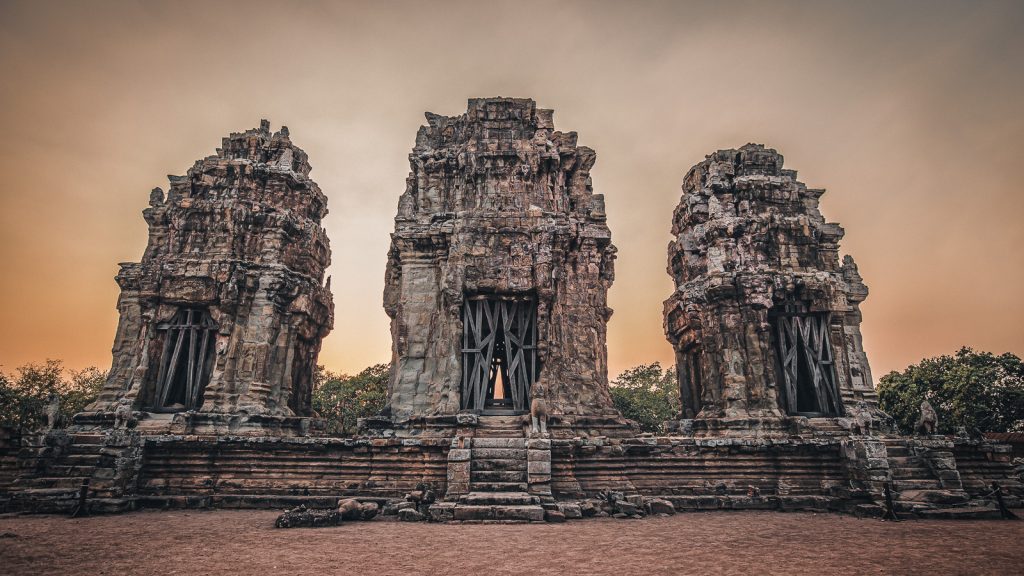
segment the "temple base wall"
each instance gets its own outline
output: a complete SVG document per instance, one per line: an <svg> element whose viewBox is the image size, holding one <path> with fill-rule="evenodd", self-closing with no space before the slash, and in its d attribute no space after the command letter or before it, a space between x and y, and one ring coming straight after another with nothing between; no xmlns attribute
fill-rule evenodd
<svg viewBox="0 0 1024 576"><path fill-rule="evenodd" d="M982 441L818 433L785 437L703 437L691 435L544 439L545 457L550 445L550 462L533 453L541 445L527 439L530 493L544 492L548 501L564 503L598 498L609 492L619 492L640 503L656 498L670 502L676 510L749 509L839 511L873 516L882 513L882 486L889 481L897 492L896 510L908 516L931 517L955 508L992 516L991 502L985 498L993 481L1001 483L1009 506L1021 506L1024 490L1008 446ZM92 512L117 512L146 507L228 508L278 508L296 505L331 507L341 496L384 502L402 499L421 483L430 483L439 495L446 494L453 477L450 456L458 456L459 437L473 430L468 427L451 435L416 438L287 438L220 435L145 435L136 430L60 430L20 437L4 435L0 492L0 507L7 511L66 512L74 508L83 479L89 479L88 506ZM452 485L454 496L466 491Z"/></svg>

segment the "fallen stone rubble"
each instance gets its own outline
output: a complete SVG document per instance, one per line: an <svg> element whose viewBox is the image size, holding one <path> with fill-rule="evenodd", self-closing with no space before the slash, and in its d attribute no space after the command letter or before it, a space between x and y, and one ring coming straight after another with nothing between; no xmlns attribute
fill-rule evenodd
<svg viewBox="0 0 1024 576"><path fill-rule="evenodd" d="M275 528L320 527L336 526L345 522L358 521L368 521L373 519L378 515L379 507L375 502L360 502L355 499L341 499L335 509L311 509L301 505L285 512L279 516L275 522Z"/></svg>

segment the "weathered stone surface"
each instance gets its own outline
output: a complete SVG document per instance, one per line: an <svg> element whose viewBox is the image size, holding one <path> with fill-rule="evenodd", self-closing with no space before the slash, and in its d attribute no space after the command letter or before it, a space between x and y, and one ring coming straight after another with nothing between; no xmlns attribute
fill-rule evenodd
<svg viewBox="0 0 1024 576"><path fill-rule="evenodd" d="M399 510L398 519L405 522L416 522L426 520L426 515L413 508Z"/></svg>
<svg viewBox="0 0 1024 576"><path fill-rule="evenodd" d="M275 527L280 528L311 527L319 527L336 526L347 521L366 521L371 520L376 516L378 509L377 503L371 502L361 503L354 499L344 499L339 501L337 509L309 509L303 504L282 514L275 520Z"/></svg>
<svg viewBox="0 0 1024 576"><path fill-rule="evenodd" d="M657 498L654 498L646 500L645 504L649 514L675 514L675 509L672 504L672 503L667 500Z"/></svg>
<svg viewBox="0 0 1024 576"><path fill-rule="evenodd" d="M562 511L555 509L557 510L545 510L544 515L545 521L553 523L562 523L566 521L566 515Z"/></svg>
<svg viewBox="0 0 1024 576"><path fill-rule="evenodd" d="M455 502L442 502L431 505L428 510L429 520L436 522L445 522L454 520Z"/></svg>
<svg viewBox="0 0 1024 576"><path fill-rule="evenodd" d="M587 518L596 516L600 511L600 507L596 506L594 502L589 500L585 500L579 504L581 513L582 516Z"/></svg>
<svg viewBox="0 0 1024 576"><path fill-rule="evenodd" d="M355 520L359 518L361 514L361 507L359 501L354 499L343 499L338 502L337 510L343 520Z"/></svg>
<svg viewBox="0 0 1024 576"><path fill-rule="evenodd" d="M566 519L579 519L583 517L581 505L573 502L562 502L558 504L559 509Z"/></svg>
<svg viewBox="0 0 1024 576"><path fill-rule="evenodd" d="M410 159L411 169L405 193L401 196L389 253L384 296L385 309L392 320L393 364L388 410L397 423L419 417L456 414L461 408L463 304L468 295L497 295L536 301L539 352L549 390L547 401L554 415L616 415L607 387L606 323L611 314L605 297L612 282L615 251L605 219L603 196L593 193L589 173L596 157L593 150L576 145L577 134L554 131L551 110L538 109L532 100L504 98L470 99L467 113L452 118L427 113L428 125L420 128Z"/></svg>
<svg viewBox="0 0 1024 576"><path fill-rule="evenodd" d="M149 241L141 262L122 264L116 279L122 291L118 304L120 319L113 348L113 366L102 392L90 411L114 411L119 403L143 410L282 416L310 416L312 378L321 341L333 324L332 292L322 279L330 258L328 238L320 223L327 211L326 198L309 176L310 168L305 152L291 143L287 127L273 134L265 120L259 128L229 135L214 155L197 161L185 176L171 176L167 195L155 188L144 216L149 226ZM210 341L195 339L197 368L182 360L177 371L192 370L198 389L194 400L169 397L160 381L176 348L168 341L169 325L179 322L187 309L209 321Z"/></svg>
<svg viewBox="0 0 1024 576"><path fill-rule="evenodd" d="M324 510L308 509L303 505L283 513L275 520L275 528L317 527L336 526L343 522L342 514L337 510Z"/></svg>
<svg viewBox="0 0 1024 576"><path fill-rule="evenodd" d="M390 515L397 515L401 510L408 509L416 509L416 503L408 501L401 501L399 502L390 502L384 506L382 513L387 516Z"/></svg>
<svg viewBox="0 0 1024 576"><path fill-rule="evenodd" d="M784 169L782 155L761 145L749 144L737 150L720 150L695 166L684 177L682 198L674 213L667 269L675 282L675 292L665 303L665 331L676 351L685 418L781 417L785 411L784 380L776 359L779 333L775 320L780 314L811 315L826 323L839 400L833 412L842 415L850 403L863 400L872 405L877 401L860 335L860 304L868 294L851 256L838 260L839 241L845 232L839 225L826 222L817 208L823 190L811 190L796 179L796 171Z"/></svg>

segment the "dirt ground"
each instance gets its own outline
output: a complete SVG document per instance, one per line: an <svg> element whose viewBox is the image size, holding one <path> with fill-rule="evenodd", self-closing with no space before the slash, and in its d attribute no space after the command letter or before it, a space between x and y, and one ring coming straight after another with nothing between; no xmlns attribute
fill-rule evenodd
<svg viewBox="0 0 1024 576"><path fill-rule="evenodd" d="M366 575L458 574L514 575L581 574L648 575L669 574L1024 574L1024 521L908 521L893 523L828 514L753 512L692 513L638 520L593 519L556 525L479 525L410 524L380 520L319 529L273 529L276 511L148 511L122 515L71 519L53 516L0 516L0 574L189 574L353 574Z"/></svg>

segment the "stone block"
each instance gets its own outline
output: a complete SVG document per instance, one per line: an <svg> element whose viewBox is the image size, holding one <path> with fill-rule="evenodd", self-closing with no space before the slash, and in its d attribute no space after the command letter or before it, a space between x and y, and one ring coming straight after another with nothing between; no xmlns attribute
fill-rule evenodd
<svg viewBox="0 0 1024 576"><path fill-rule="evenodd" d="M430 506L428 510L428 516L431 521L438 522L443 522L455 520L454 509L455 511L455 503L445 502L443 503L436 503Z"/></svg>
<svg viewBox="0 0 1024 576"><path fill-rule="evenodd" d="M475 414L456 414L456 422L461 426L474 426L480 423L480 417Z"/></svg>
<svg viewBox="0 0 1024 576"><path fill-rule="evenodd" d="M545 475L550 476L551 472L551 465L550 461L534 461L528 463L527 471L532 479L536 475Z"/></svg>
<svg viewBox="0 0 1024 576"><path fill-rule="evenodd" d="M528 450L527 455L527 461L537 461L550 462L551 458L551 452L546 450Z"/></svg>
<svg viewBox="0 0 1024 576"><path fill-rule="evenodd" d="M867 458L865 462L866 468L873 470L883 470L889 468L889 461L885 458Z"/></svg>
<svg viewBox="0 0 1024 576"><path fill-rule="evenodd" d="M527 441L527 448L531 450L540 450L547 451L551 449L551 439L534 438Z"/></svg>
<svg viewBox="0 0 1024 576"><path fill-rule="evenodd" d="M562 511L558 510L546 510L544 513L544 517L545 521L552 523L562 523L566 521L566 515Z"/></svg>
<svg viewBox="0 0 1024 576"><path fill-rule="evenodd" d="M383 509L382 514L387 516L399 514L400 511L406 509L414 509L416 505L412 502L406 501L397 501L393 502L388 502Z"/></svg>
<svg viewBox="0 0 1024 576"><path fill-rule="evenodd" d="M649 514L675 514L676 510L670 501L658 498L646 499L645 506Z"/></svg>
<svg viewBox="0 0 1024 576"><path fill-rule="evenodd" d="M499 520L519 520L539 522L544 520L545 516L545 512L543 508L535 505L536 506L498 506L494 507L494 519Z"/></svg>
<svg viewBox="0 0 1024 576"><path fill-rule="evenodd" d="M406 522L417 522L426 520L426 516L414 508L407 508L399 511L398 516L398 520Z"/></svg>
<svg viewBox="0 0 1024 576"><path fill-rule="evenodd" d="M626 501L619 501L614 503L614 509L616 513L620 513L629 516L640 514L641 510L640 506Z"/></svg>
<svg viewBox="0 0 1024 576"><path fill-rule="evenodd" d="M558 504L559 509L566 519L578 519L583 517L581 506L579 504L566 502Z"/></svg>
<svg viewBox="0 0 1024 576"><path fill-rule="evenodd" d="M866 442L863 443L864 449L864 457L868 459L887 459L887 452L886 445L880 442Z"/></svg>
<svg viewBox="0 0 1024 576"><path fill-rule="evenodd" d="M490 506L469 506L461 505L455 507L453 513L454 519L459 521L486 520L494 519L494 508Z"/></svg>
<svg viewBox="0 0 1024 576"><path fill-rule="evenodd" d="M474 448L472 451L472 457L475 459L525 459L527 456L527 450L523 449L497 448Z"/></svg>
<svg viewBox="0 0 1024 576"><path fill-rule="evenodd" d="M473 449L490 448L522 449L527 448L527 441L519 438L475 438L471 441Z"/></svg>

